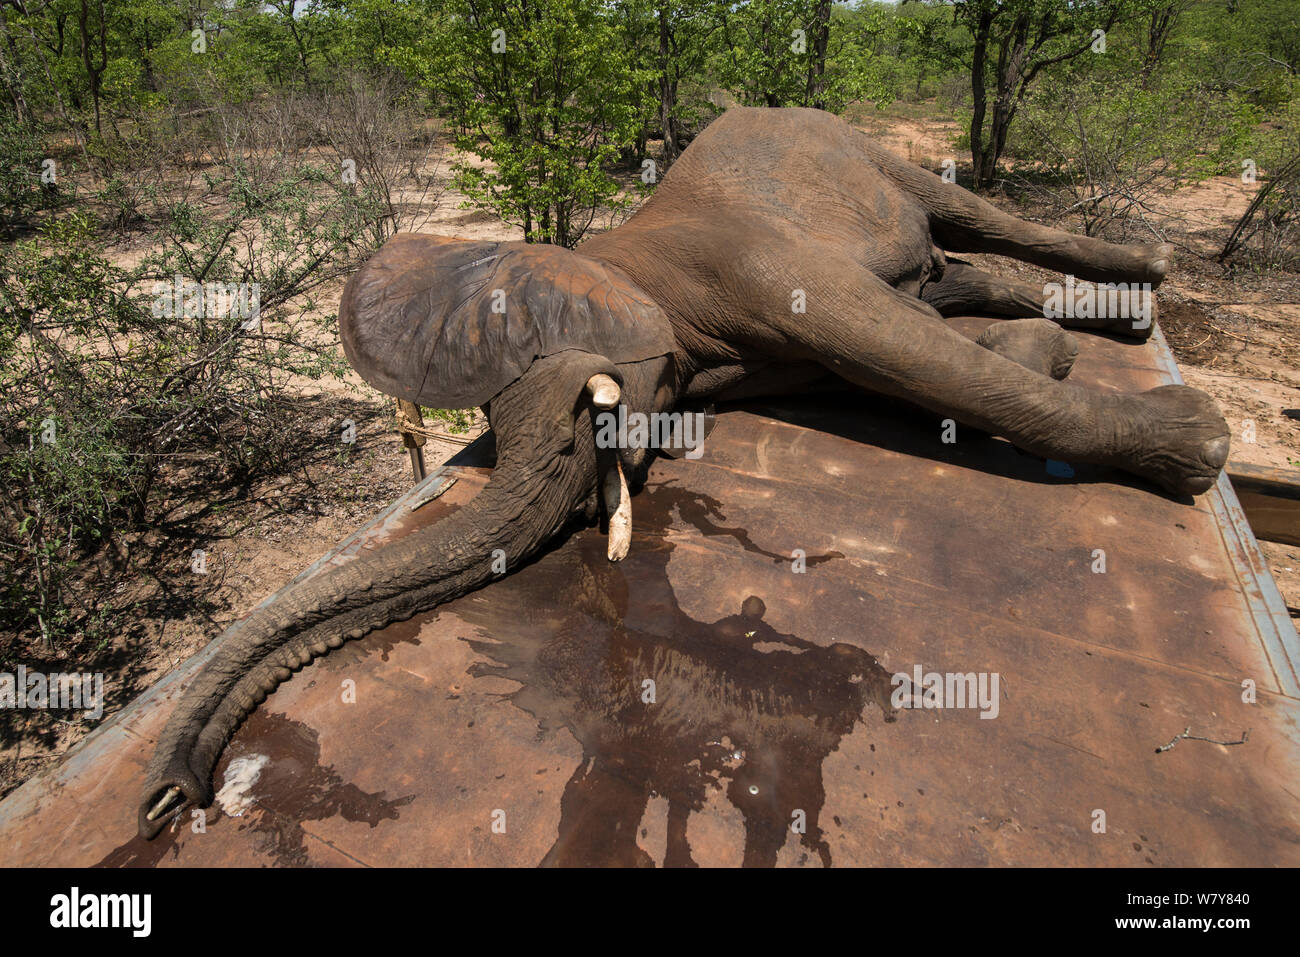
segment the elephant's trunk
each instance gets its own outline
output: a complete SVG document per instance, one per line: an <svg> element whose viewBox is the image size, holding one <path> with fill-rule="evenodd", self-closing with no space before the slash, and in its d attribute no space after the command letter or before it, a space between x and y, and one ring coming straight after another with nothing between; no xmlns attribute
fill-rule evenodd
<svg viewBox="0 0 1300 957"><path fill-rule="evenodd" d="M498 464L487 486L469 503L440 521L392 545L306 580L272 605L258 610L216 653L185 694L161 736L149 772L138 820L141 835L153 838L187 801L204 807L212 801L211 775L223 747L245 717L292 672L346 641L414 615L480 587L496 576L493 553L504 550L507 570L512 570L563 527L580 505L593 498L597 482L595 453L589 417L578 416L570 447L556 449L556 440L539 429L536 402L519 401L530 391L527 387L494 399L492 420L498 439Z"/></svg>

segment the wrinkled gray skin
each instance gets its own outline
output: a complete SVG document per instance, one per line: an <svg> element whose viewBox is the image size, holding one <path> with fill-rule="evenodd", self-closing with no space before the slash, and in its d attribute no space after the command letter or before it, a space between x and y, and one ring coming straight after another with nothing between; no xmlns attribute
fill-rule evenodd
<svg viewBox="0 0 1300 957"><path fill-rule="evenodd" d="M601 512L598 491L617 454L636 488L650 460L641 451L596 449L588 379L601 372L616 380L628 411L667 411L683 400L790 392L838 383L899 397L1052 459L1115 466L1182 496L1207 491L1227 459L1229 430L1212 400L1194 389L1171 385L1140 394L1101 393L1063 382L1076 351L1071 337L1043 317L1042 288L990 276L945 255L965 251L998 253L1093 281L1160 283L1170 263L1168 246L1114 246L1014 219L957 186L900 160L830 114L811 110L735 109L718 119L686 150L650 200L625 224L572 250L405 235L394 238L348 283L340 308L341 333L348 358L367 382L392 395L434 407L484 405L497 441L499 461L489 484L470 504L413 537L306 581L272 607L256 611L189 687L158 744L139 813L140 832L151 837L187 803L210 804L213 765L236 727L290 673L333 647L472 590L493 577L491 553L500 547L512 569L574 520L590 522ZM1009 316L975 342L950 328L942 316L973 313ZM1126 320L1083 320L1074 324L1145 336ZM806 312L791 310L796 289L804 292Z"/></svg>

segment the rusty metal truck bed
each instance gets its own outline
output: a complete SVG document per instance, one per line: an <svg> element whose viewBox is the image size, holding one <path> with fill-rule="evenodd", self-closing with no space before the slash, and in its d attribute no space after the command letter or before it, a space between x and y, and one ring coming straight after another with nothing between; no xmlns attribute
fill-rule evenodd
<svg viewBox="0 0 1300 957"><path fill-rule="evenodd" d="M1300 690L1296 634L1225 478L1209 496L1178 502L1108 470L1050 465L969 429L945 445L937 418L876 399L822 398L761 403L722 412L700 460L661 460L634 504L634 547L624 563L608 563L599 529L581 530L494 586L347 645L297 674L262 705L235 736L214 777L224 792L199 829L188 815L152 843L135 838L135 805L152 745L179 694L212 650L201 652L97 730L58 766L0 802L0 863L27 866L703 864L878 865L1300 865ZM490 474L473 452L440 471L305 574L405 534L463 504ZM1178 376L1160 337L1141 347L1084 335L1075 378L1105 388L1146 389ZM973 701L923 695L927 674L970 676ZM412 512L412 496L455 478L443 496Z"/></svg>

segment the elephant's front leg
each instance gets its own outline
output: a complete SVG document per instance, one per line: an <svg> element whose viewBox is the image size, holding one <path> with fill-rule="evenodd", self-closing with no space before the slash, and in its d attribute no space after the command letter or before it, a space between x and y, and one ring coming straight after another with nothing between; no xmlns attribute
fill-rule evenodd
<svg viewBox="0 0 1300 957"><path fill-rule="evenodd" d="M1004 437L1034 455L1071 462L1109 465L1146 477L1176 493L1200 493L1210 489L1227 458L1229 429L1214 402L1205 394L1184 386L1165 386L1140 394L1103 393L1052 379L985 348L949 327L930 305L896 291L881 280L827 251L801 259L808 268L791 272L789 283L806 291L806 314L792 314L778 305L783 299L781 287L765 285L774 308L764 314L769 327L760 334L781 349L794 347L838 375L868 389L900 397L958 421Z"/></svg>

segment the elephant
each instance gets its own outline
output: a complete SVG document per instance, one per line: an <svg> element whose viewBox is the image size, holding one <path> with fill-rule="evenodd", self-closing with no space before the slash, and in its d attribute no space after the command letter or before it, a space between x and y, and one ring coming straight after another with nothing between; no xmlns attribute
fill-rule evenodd
<svg viewBox="0 0 1300 957"><path fill-rule="evenodd" d="M990 434L1044 459L1116 467L1183 498L1209 491L1228 458L1229 429L1212 398L1175 384L1132 395L1091 390L1066 381L1078 344L1056 321L1047 288L991 275L951 254L996 253L1110 287L1108 308L1062 311L1061 324L1143 338L1152 324L1132 321L1123 297L1149 293L1166 276L1173 254L1169 245L1117 245L1019 220L942 177L905 162L832 114L810 109L738 108L726 111L693 140L634 216L574 248L399 233L348 279L339 308L340 336L348 360L365 381L388 395L434 408L483 408L495 439L497 461L489 482L467 505L408 538L300 583L269 607L260 608L216 652L182 697L157 744L138 811L139 833L151 838L187 806L210 804L214 764L238 725L281 681L330 649L476 589L498 577L500 553L513 570L574 523L607 522L609 559L626 556L632 533L631 495L643 485L657 450L651 441L601 441L609 415L664 415L699 402L834 388L860 389L903 400ZM1005 318L975 341L949 325L945 318L974 312Z"/></svg>

